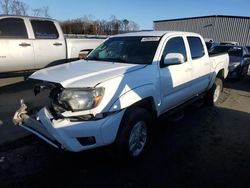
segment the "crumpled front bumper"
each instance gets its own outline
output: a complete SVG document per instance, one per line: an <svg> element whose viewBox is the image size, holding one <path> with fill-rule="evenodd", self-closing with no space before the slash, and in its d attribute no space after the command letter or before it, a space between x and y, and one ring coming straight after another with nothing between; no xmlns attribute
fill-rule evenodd
<svg viewBox="0 0 250 188"><path fill-rule="evenodd" d="M124 111L124 110L110 115L102 119L91 121L87 121L71 122L69 118L55 120L54 118L46 107L42 108L35 116L28 116L23 104L23 109L20 108L16 113L13 119L13 122L18 125L29 131L56 148L63 149L75 152L86 150L106 145L113 143L116 137L118 130Z"/></svg>

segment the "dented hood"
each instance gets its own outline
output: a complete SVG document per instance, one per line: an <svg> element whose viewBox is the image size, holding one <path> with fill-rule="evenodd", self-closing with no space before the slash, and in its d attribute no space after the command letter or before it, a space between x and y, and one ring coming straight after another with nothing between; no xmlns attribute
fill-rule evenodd
<svg viewBox="0 0 250 188"><path fill-rule="evenodd" d="M145 67L146 65L127 64L123 63L117 63L98 61L90 61L80 60L82 61L77 61L57 66L43 69L36 72L31 75L30 78L40 80L57 83L61 84L64 88L83 87L93 87L99 83L100 83L118 76L123 75L129 72Z"/></svg>

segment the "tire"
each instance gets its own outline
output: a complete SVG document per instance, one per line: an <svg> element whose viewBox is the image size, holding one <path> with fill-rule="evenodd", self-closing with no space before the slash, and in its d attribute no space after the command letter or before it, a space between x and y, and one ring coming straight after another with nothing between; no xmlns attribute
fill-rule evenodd
<svg viewBox="0 0 250 188"><path fill-rule="evenodd" d="M142 108L136 107L128 109L125 113L121 122L116 141L116 146L120 156L123 157L127 157L130 159L135 159L141 157L142 155L145 151L148 145L151 131L150 130L150 126L152 122L152 119L150 113L146 110Z"/></svg>
<svg viewBox="0 0 250 188"><path fill-rule="evenodd" d="M240 77L243 78L245 78L247 76L249 68L249 65L245 65L245 67L244 65L241 71Z"/></svg>
<svg viewBox="0 0 250 188"><path fill-rule="evenodd" d="M209 89L205 97L205 103L210 106L216 106L221 103L222 92L223 88L223 83L221 79L221 78L216 77L215 81L211 89Z"/></svg>

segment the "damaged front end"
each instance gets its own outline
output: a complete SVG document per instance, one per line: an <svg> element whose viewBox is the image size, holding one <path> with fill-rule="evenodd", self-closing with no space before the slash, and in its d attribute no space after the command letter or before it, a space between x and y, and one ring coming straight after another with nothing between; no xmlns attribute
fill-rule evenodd
<svg viewBox="0 0 250 188"><path fill-rule="evenodd" d="M115 139L122 116L125 111L119 111L111 113L106 113L96 114L92 113L91 109L97 106L101 102L104 89L102 88L64 88L59 84L49 82L45 82L42 84L36 85L34 89L35 95L41 95L43 91L47 91L49 99L45 106L42 101L37 101L40 105L43 104L43 106L35 109L30 105L25 104L25 102L21 99L21 106L16 112L13 118L14 124L22 127L40 138L56 148L76 152L89 149L94 148L112 143Z"/></svg>
<svg viewBox="0 0 250 188"><path fill-rule="evenodd" d="M46 112L44 110L37 113L36 119L32 117L27 114L27 108L26 103L25 105L21 99L21 106L16 112L13 118L13 123L16 125L18 125L30 132L34 134L40 138L45 141L49 144L58 149L61 148L61 144L59 144L55 138L50 134L46 128L41 122L38 117L46 117L45 114L41 114Z"/></svg>
<svg viewBox="0 0 250 188"><path fill-rule="evenodd" d="M59 119L60 113L57 113L53 105L57 95L60 93L63 88L60 85L47 82L43 82L45 83L35 85L34 90L34 92L35 96L44 91L49 91L49 97L50 99L46 101L45 107L31 107L25 104L24 100L22 98L20 101L20 108L16 111L12 120L15 125L18 125L22 127L28 131L34 134L56 148L62 148L61 145L56 139L48 130L45 125L46 123L49 126L51 120L55 119Z"/></svg>

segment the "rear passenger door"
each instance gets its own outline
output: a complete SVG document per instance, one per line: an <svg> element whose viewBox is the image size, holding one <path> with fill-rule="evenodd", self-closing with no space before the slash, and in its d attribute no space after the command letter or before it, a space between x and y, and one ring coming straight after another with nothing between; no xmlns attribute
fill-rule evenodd
<svg viewBox="0 0 250 188"><path fill-rule="evenodd" d="M161 61L163 61L163 58L169 53L178 53L182 54L185 60L185 62L181 64L165 66L165 67L160 68L161 93L162 105L161 109L161 113L163 113L168 110L179 105L189 99L192 93L190 90L192 75L192 65L188 57L187 52L187 43L182 36L175 36L168 39L167 40L162 54L162 58Z"/></svg>
<svg viewBox="0 0 250 188"><path fill-rule="evenodd" d="M204 91L205 91L208 86L210 81L211 65L209 57L207 53L207 51L205 51L205 44L203 44L201 38L197 36L187 36L187 40L189 45L193 70L192 73L192 87L193 95L199 94Z"/></svg>
<svg viewBox="0 0 250 188"><path fill-rule="evenodd" d="M45 20L37 20L33 19L29 21L31 22L31 24L34 34L35 39L34 41L35 61L35 65L36 69L39 69L45 67L49 65L54 65L59 64L65 62L66 58L66 47L65 43L64 36L60 36L60 35L56 26L53 21Z"/></svg>
<svg viewBox="0 0 250 188"><path fill-rule="evenodd" d="M34 60L33 41L29 39L28 33L26 27L25 20L21 18L9 17L4 18L0 19L0 73L6 72L10 72L26 70L34 69Z"/></svg>

